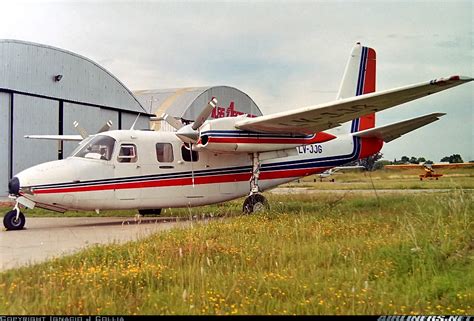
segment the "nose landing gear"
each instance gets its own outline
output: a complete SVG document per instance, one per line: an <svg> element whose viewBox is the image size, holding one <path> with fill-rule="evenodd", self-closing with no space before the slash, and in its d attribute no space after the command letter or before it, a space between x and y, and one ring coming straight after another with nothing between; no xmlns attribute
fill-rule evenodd
<svg viewBox="0 0 474 321"><path fill-rule="evenodd" d="M19 230L23 229L24 226L26 221L24 214L21 212L17 203L14 208L14 209L10 211L5 214L3 222L4 226L7 230Z"/></svg>

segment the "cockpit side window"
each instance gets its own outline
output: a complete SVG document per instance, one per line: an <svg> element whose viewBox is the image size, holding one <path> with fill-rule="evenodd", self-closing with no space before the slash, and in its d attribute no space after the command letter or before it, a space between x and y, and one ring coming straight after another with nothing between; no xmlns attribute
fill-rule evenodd
<svg viewBox="0 0 474 321"><path fill-rule="evenodd" d="M115 139L109 136L104 135L100 135L94 137L90 140L84 143L84 145L79 148L72 156L75 157L95 159L105 160L109 161L111 159L115 144Z"/></svg>
<svg viewBox="0 0 474 321"><path fill-rule="evenodd" d="M138 157L137 156L136 150L136 146L132 144L122 144L120 148L119 154L117 160L121 163L133 163L137 162Z"/></svg>

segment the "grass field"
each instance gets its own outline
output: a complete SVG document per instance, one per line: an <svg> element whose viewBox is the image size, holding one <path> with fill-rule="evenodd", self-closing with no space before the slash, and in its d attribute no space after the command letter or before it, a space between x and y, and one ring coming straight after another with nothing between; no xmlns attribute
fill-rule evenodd
<svg viewBox="0 0 474 321"><path fill-rule="evenodd" d="M273 208L265 213L240 216L241 200L224 204L187 210L189 215L221 215L229 218L205 224L197 224L192 228L161 233L137 242L91 248L74 255L41 264L0 273L0 314L438 314L474 314L474 194L457 188L449 193L419 195L415 194L371 196L311 194L282 196L268 195Z"/></svg>
<svg viewBox="0 0 474 321"><path fill-rule="evenodd" d="M418 175L425 172L421 169L378 170L374 172L361 172L358 170L350 170L343 172L337 172L329 177L336 182L331 182L327 177L321 182L318 175L303 178L285 185L287 187L304 187L322 190L341 189L345 190L354 189L446 189L456 188L474 189L474 167L472 168L443 169L435 171L444 175L437 180L433 179L425 179L421 182Z"/></svg>

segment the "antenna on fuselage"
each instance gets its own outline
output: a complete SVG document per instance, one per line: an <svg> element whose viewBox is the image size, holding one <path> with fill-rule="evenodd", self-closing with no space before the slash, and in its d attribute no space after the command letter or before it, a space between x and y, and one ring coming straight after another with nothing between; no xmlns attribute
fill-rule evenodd
<svg viewBox="0 0 474 321"><path fill-rule="evenodd" d="M134 130L134 128L141 114L142 113L138 113L138 114L130 129L130 130Z"/></svg>

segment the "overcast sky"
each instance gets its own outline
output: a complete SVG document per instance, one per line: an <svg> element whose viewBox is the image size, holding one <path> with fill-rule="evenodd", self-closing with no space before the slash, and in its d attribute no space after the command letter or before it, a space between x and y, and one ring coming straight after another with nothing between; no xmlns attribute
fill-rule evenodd
<svg viewBox="0 0 474 321"><path fill-rule="evenodd" d="M377 50L377 89L382 90L457 74L474 76L474 50L473 1L355 1L351 2L323 1L301 2L296 1L238 2L234 1L178 2L71 1L25 2L2 1L0 15L0 38L24 40L51 45L78 53L100 63L132 90L215 85L233 86L249 94L265 114L334 100L351 47L358 41ZM474 160L473 96L474 87L472 83L387 110L377 114L377 126L434 112L448 113L442 119L385 145L382 151L386 160L405 156L422 156L437 162L444 156L459 152L465 161Z"/></svg>

